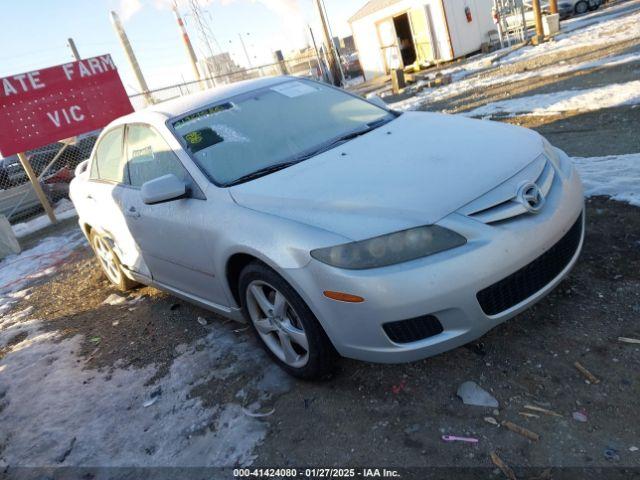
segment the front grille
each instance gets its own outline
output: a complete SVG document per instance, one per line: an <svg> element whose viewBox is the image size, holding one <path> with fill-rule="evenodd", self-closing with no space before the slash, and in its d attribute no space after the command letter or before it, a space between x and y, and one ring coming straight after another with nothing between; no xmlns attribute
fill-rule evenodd
<svg viewBox="0 0 640 480"><path fill-rule="evenodd" d="M547 159L544 155L540 155L537 159L508 180L460 209L458 212L486 224L495 224L529 213L516 197L519 185L526 181L533 181L539 188L544 197L549 197L556 177L555 169L551 161Z"/></svg>
<svg viewBox="0 0 640 480"><path fill-rule="evenodd" d="M579 245L582 232L582 214L565 236L545 253L529 264L502 280L478 292L477 298L483 311L488 315L495 315L508 309L528 298L548 284L561 273L573 257Z"/></svg>
<svg viewBox="0 0 640 480"><path fill-rule="evenodd" d="M396 321L383 324L383 328L388 337L395 343L408 343L418 341L438 334L443 332L443 327L437 318L431 314L406 320Z"/></svg>

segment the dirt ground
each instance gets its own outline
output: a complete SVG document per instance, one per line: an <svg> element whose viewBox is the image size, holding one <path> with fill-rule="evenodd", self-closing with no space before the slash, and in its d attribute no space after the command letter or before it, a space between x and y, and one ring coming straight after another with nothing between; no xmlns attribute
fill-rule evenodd
<svg viewBox="0 0 640 480"><path fill-rule="evenodd" d="M477 478L501 477L489 458L494 451L523 478L559 478L579 471L580 478L631 478L640 471L640 431L640 346L617 341L618 336L640 338L640 209L599 196L587 200L587 229L584 251L573 273L551 294L528 311L499 326L474 343L422 361L400 365L377 365L342 359L331 379L316 383L289 380L287 386L263 398L261 409L275 412L260 419L267 433L256 449L254 466L325 466L478 467L463 474ZM103 376L114 370L156 368L144 382L151 390L166 375L185 345L198 347L211 332L220 331L234 338L247 349L259 349L249 330L150 287L131 292L126 303L111 306L102 302L115 291L102 276L88 246L80 248L57 274L31 286L29 299L15 305L14 310L33 306L28 318L47 319L41 329L57 333L59 342L82 335L77 358L85 370ZM507 121L536 129L571 156L594 156L640 152L640 108L621 107L593 112L542 117L512 117ZM604 69L577 72L561 77L470 92L426 109L458 112L506 97L606 84L638 78L640 66L636 63ZM198 398L205 407L234 401L256 373L249 368L186 387L186 398ZM465 406L455 394L459 384L471 379L492 393L500 403L498 409ZM640 41L580 53L564 61L580 61L640 49ZM535 442L484 419L509 420L540 435ZM477 445L441 442L443 433L479 438ZM560 415L523 416L526 403L555 411ZM590 384L573 365L577 360L601 380ZM242 352L216 359L223 367L242 360ZM555 57L533 64L520 63L512 68L536 68L559 61ZM439 471L425 470L403 478L424 478ZM0 362L10 346L23 339L17 338L0 349ZM259 395L255 391L241 398L246 406ZM574 411L586 415L586 423L571 418ZM76 227L66 222L58 231ZM0 459L8 445L0 443Z"/></svg>

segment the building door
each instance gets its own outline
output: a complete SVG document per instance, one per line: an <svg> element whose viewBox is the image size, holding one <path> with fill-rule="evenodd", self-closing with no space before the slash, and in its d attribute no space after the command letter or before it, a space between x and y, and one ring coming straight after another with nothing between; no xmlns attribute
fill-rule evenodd
<svg viewBox="0 0 640 480"><path fill-rule="evenodd" d="M414 43L414 39L408 13L404 13L393 18L393 21L397 38L397 44L400 51L400 55L403 67L407 67L415 63L417 58L416 49Z"/></svg>
<svg viewBox="0 0 640 480"><path fill-rule="evenodd" d="M385 65L385 69L387 73L391 70L403 67L402 62L398 46L396 33L393 19L389 18L384 20L377 24L378 35L381 52Z"/></svg>
<svg viewBox="0 0 640 480"><path fill-rule="evenodd" d="M428 6L416 7L410 11L409 18L411 25L411 29L413 33L413 39L418 62L423 63L431 62L434 58L433 49L433 41L430 26L427 19L426 9Z"/></svg>

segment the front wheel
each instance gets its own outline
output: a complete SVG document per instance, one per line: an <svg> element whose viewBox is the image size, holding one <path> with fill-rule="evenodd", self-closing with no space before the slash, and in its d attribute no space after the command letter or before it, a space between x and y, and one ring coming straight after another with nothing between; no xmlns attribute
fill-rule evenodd
<svg viewBox="0 0 640 480"><path fill-rule="evenodd" d="M252 326L257 338L266 350L284 370L296 377L306 379L319 379L331 371L336 355L335 349L321 326L304 301L284 279L270 268L259 262L252 262L240 274L240 289L243 313Z"/></svg>
<svg viewBox="0 0 640 480"><path fill-rule="evenodd" d="M121 291L127 291L139 285L138 283L128 278L124 273L121 267L121 264L117 256L111 247L107 239L93 229L90 234L90 241L91 245L103 271L110 282L116 286Z"/></svg>

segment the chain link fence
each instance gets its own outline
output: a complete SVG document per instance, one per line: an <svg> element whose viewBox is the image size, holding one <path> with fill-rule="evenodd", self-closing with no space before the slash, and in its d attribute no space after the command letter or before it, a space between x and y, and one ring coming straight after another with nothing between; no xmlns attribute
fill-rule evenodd
<svg viewBox="0 0 640 480"><path fill-rule="evenodd" d="M83 135L51 144L26 152L25 157L29 163L45 195L46 199L52 207L58 219L65 218L73 212L73 207L69 199L69 184L73 177L76 166L89 157L98 135L100 131L94 131ZM47 224L36 217L45 216L44 208L17 154L0 159L0 214L7 218L12 225L15 233L19 236L29 233L42 223Z"/></svg>
<svg viewBox="0 0 640 480"><path fill-rule="evenodd" d="M221 75L203 78L199 81L190 81L151 90L148 92L154 103L159 103L204 90L245 80L282 75L289 75L319 80L323 78L326 67L323 62L319 62L315 55L302 55L295 58L245 69L241 69ZM146 105L144 92L129 96L136 111Z"/></svg>

